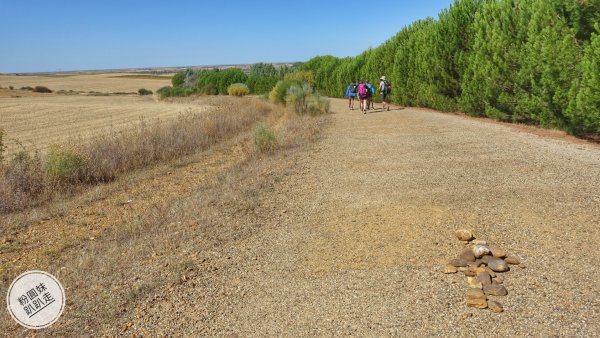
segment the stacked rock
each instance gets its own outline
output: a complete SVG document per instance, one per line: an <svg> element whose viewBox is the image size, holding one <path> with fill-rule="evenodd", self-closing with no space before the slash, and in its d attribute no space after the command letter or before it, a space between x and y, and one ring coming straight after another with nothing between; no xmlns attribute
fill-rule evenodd
<svg viewBox="0 0 600 338"><path fill-rule="evenodd" d="M451 260L444 270L446 274L461 272L466 276L469 287L467 294L467 306L483 309L488 308L494 312L503 312L502 304L488 299L489 296L507 296L508 290L503 286L504 277L500 274L510 270L509 265L516 265L520 264L520 260L514 256L508 256L508 253L500 247L488 245L486 241L475 239L471 231L463 229L460 229L455 232L457 238L469 246L463 250L458 257Z"/></svg>

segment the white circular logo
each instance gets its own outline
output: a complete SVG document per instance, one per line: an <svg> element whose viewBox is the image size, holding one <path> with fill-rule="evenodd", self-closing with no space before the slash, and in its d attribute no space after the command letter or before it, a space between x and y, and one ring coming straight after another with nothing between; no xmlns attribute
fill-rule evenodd
<svg viewBox="0 0 600 338"><path fill-rule="evenodd" d="M65 296L64 289L58 280L52 275L43 271L29 271L22 274L15 279L10 286L7 297L7 308L13 319L21 325L30 329L41 329L49 326L56 322L61 315L65 307Z"/></svg>

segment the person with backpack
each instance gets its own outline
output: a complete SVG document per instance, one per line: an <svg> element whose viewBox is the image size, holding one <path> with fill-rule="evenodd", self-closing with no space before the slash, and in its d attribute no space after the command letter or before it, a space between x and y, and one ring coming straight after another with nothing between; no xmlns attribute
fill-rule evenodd
<svg viewBox="0 0 600 338"><path fill-rule="evenodd" d="M360 101L360 108L363 113L366 114L367 104L367 98L369 90L365 82L366 81L360 81L360 83L358 87L358 93Z"/></svg>
<svg viewBox="0 0 600 338"><path fill-rule="evenodd" d="M366 83L367 89L368 87L367 100L367 110L369 109L373 109L373 97L375 92L375 88L374 87L371 83L367 81Z"/></svg>
<svg viewBox="0 0 600 338"><path fill-rule="evenodd" d="M387 81L385 76L381 76L380 80L379 89L380 94L383 105L382 111L383 110L385 110L387 104L387 109L389 112L390 108L389 101L388 97L391 92L392 87L391 86L388 81Z"/></svg>
<svg viewBox="0 0 600 338"><path fill-rule="evenodd" d="M355 98L357 95L358 86L353 80L347 88L345 96L348 97L349 101L349 108L353 111Z"/></svg>

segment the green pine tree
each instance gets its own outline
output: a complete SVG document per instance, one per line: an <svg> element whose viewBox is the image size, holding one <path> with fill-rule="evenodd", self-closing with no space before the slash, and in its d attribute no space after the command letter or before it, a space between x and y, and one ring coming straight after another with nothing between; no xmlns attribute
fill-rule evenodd
<svg viewBox="0 0 600 338"><path fill-rule="evenodd" d="M585 51L580 67L582 75L581 79L575 81L571 95L572 99L567 113L569 121L567 128L569 132L578 135L593 134L600 135L600 26L596 25L596 33L592 34L590 43L586 46Z"/></svg>

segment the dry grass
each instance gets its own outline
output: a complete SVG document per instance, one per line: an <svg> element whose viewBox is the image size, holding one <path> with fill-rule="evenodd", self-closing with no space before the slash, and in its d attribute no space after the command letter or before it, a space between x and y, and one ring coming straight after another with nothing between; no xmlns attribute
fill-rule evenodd
<svg viewBox="0 0 600 338"><path fill-rule="evenodd" d="M40 158L25 151L20 151L12 160L8 161L4 170L0 170L0 212L7 212L28 207L52 198L57 191L70 190L76 185L111 181L121 174L160 162L169 161L205 149L210 145L249 129L252 124L262 120L273 111L273 106L266 102L251 100L236 100L218 112L195 113L190 110L179 115L177 119L150 121L141 119L136 128L117 132L106 132L87 141L81 140L51 147L47 155Z"/></svg>

